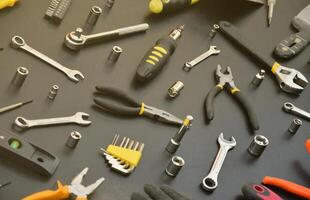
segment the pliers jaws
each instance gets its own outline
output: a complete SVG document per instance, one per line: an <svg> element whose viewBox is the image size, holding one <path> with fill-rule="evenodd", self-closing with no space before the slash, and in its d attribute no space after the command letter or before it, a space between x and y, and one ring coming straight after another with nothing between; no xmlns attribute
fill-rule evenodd
<svg viewBox="0 0 310 200"><path fill-rule="evenodd" d="M216 71L215 76L216 74L216 78L218 82L218 86L219 85L223 87L227 84L228 84L230 88L236 88L233 78L232 71L230 67L228 66L225 71L223 71L221 65L217 65Z"/></svg>

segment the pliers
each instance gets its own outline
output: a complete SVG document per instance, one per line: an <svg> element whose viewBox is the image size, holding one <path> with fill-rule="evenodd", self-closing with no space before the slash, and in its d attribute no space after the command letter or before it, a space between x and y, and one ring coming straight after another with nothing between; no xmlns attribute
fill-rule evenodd
<svg viewBox="0 0 310 200"><path fill-rule="evenodd" d="M119 105L114 104L110 101L106 101L102 98L95 97L94 100L95 104L101 109L112 113L117 114L129 116L146 116L165 123L181 126L183 124L183 120L163 110L147 105L143 103L140 103L123 92L117 89L109 87L102 87L96 86L96 94L110 98L118 101L124 105L119 104Z"/></svg>
<svg viewBox="0 0 310 200"><path fill-rule="evenodd" d="M52 190L47 190L36 193L26 197L21 200L60 200L69 199L69 197L74 196L76 200L87 200L87 196L93 192L96 188L100 186L105 179L103 177L99 179L94 183L86 187L81 184L83 178L86 174L88 172L88 168L86 168L72 180L71 185L64 185L59 181L57 182L58 188L58 189L54 191Z"/></svg>
<svg viewBox="0 0 310 200"><path fill-rule="evenodd" d="M227 88L231 93L240 103L246 112L252 129L257 130L259 129L259 126L256 114L246 99L242 94L240 91L240 89L236 87L233 77L232 72L230 67L227 67L227 68L223 73L221 65L218 65L216 69L215 75L218 82L218 84L212 89L210 91L207 96L205 100L205 113L208 120L211 121L214 117L214 99L220 92L224 90L224 87L228 87Z"/></svg>

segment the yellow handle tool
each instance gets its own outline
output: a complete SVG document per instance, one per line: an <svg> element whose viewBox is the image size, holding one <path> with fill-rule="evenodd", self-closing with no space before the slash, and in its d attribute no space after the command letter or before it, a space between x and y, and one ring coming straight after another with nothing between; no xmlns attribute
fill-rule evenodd
<svg viewBox="0 0 310 200"><path fill-rule="evenodd" d="M17 1L18 3L18 0L0 0L0 10L5 8L8 7L13 7L14 6Z"/></svg>
<svg viewBox="0 0 310 200"><path fill-rule="evenodd" d="M149 10L153 13L157 14L167 12L171 12L189 7L194 4L200 1L201 0L151 0L149 4Z"/></svg>

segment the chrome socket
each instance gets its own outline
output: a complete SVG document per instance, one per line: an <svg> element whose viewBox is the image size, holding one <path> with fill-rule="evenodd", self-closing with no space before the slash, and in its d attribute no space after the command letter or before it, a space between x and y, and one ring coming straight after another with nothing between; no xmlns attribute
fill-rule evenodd
<svg viewBox="0 0 310 200"><path fill-rule="evenodd" d="M302 121L299 119L295 118L295 120L294 118L288 130L291 134L296 134L296 133L298 130L302 125Z"/></svg>
<svg viewBox="0 0 310 200"><path fill-rule="evenodd" d="M49 92L48 97L48 99L53 100L55 99L58 93L59 87L58 85L53 85Z"/></svg>
<svg viewBox="0 0 310 200"><path fill-rule="evenodd" d="M106 4L105 5L106 7L110 9L111 8L112 8L115 2L115 0L107 0Z"/></svg>
<svg viewBox="0 0 310 200"><path fill-rule="evenodd" d="M265 70L261 69L263 70L258 71L260 72L256 74L253 79L251 83L254 85L258 87L263 82L265 75L266 71L265 73Z"/></svg>
<svg viewBox="0 0 310 200"><path fill-rule="evenodd" d="M209 36L212 40L216 35L217 33L220 28L221 27L217 24L214 24L213 27L209 33Z"/></svg>
<svg viewBox="0 0 310 200"><path fill-rule="evenodd" d="M179 81L175 82L168 90L168 95L172 98L173 98L177 97L180 93L180 92L184 87L184 86L183 82Z"/></svg>
<svg viewBox="0 0 310 200"><path fill-rule="evenodd" d="M265 148L269 145L269 141L265 136L261 135L256 135L253 140L248 149L248 152L252 155L258 157L264 152Z"/></svg>
<svg viewBox="0 0 310 200"><path fill-rule="evenodd" d="M77 144L78 144L82 137L82 136L79 132L75 131L73 132L71 132L68 139L67 138L66 146L72 149L76 148Z"/></svg>
<svg viewBox="0 0 310 200"><path fill-rule="evenodd" d="M182 168L185 164L185 160L181 157L177 156L173 156L165 171L167 175L172 177L176 177Z"/></svg>
<svg viewBox="0 0 310 200"><path fill-rule="evenodd" d="M102 14L102 9L98 6L93 6L91 9L89 14L87 18L84 26L84 30L87 32L91 30L94 27L98 20L100 15Z"/></svg>
<svg viewBox="0 0 310 200"><path fill-rule="evenodd" d="M11 84L17 87L21 87L26 79L29 73L29 70L25 67L18 67L16 72L11 82Z"/></svg>
<svg viewBox="0 0 310 200"><path fill-rule="evenodd" d="M117 46L114 46L111 51L108 57L108 61L112 62L113 63L117 62L117 60L118 60L120 56L123 51L121 47Z"/></svg>

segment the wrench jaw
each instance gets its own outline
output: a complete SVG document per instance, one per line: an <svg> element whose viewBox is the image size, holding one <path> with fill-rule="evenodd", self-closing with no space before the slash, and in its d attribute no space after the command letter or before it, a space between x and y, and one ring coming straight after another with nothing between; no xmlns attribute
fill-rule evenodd
<svg viewBox="0 0 310 200"><path fill-rule="evenodd" d="M209 192L214 191L218 186L217 178L209 176L208 176L204 178L202 182L202 184L201 184L203 189Z"/></svg>
<svg viewBox="0 0 310 200"><path fill-rule="evenodd" d="M26 45L26 43L24 39L20 36L15 35L14 37L13 35L11 42L11 46L16 49L18 49L25 45Z"/></svg>
<svg viewBox="0 0 310 200"><path fill-rule="evenodd" d="M86 126L91 124L93 122L91 121L86 119L89 119L90 115L86 113L82 112L77 112L73 117L75 120L77 124Z"/></svg>
<svg viewBox="0 0 310 200"><path fill-rule="evenodd" d="M192 66L190 62L186 62L184 65L183 70L187 72L188 72L193 68L193 64Z"/></svg>
<svg viewBox="0 0 310 200"><path fill-rule="evenodd" d="M13 124L15 129L19 131L20 131L30 128L30 126L28 122L25 118L21 117L17 117L14 122L14 124Z"/></svg>
<svg viewBox="0 0 310 200"><path fill-rule="evenodd" d="M288 93L299 94L303 91L308 84L308 81L302 73L294 69L285 67L283 66L279 66L277 70L274 73L277 79L280 84L280 88L284 91Z"/></svg>
<svg viewBox="0 0 310 200"><path fill-rule="evenodd" d="M291 113L294 107L295 107L292 103L288 102L287 102L283 104L283 110L289 113Z"/></svg>
<svg viewBox="0 0 310 200"><path fill-rule="evenodd" d="M231 136L230 140L228 140L224 139L223 133L221 133L218 138L218 142L220 145L221 146L227 146L231 147L228 149L231 149L235 147L237 143L236 142L235 138L232 136Z"/></svg>
<svg viewBox="0 0 310 200"><path fill-rule="evenodd" d="M71 80L75 82L79 82L79 81L84 79L85 78L84 76L80 71L76 70L71 70L67 72L66 73L67 77Z"/></svg>

